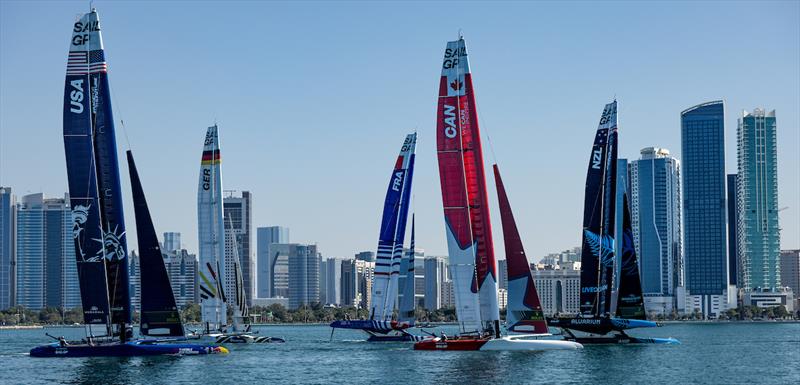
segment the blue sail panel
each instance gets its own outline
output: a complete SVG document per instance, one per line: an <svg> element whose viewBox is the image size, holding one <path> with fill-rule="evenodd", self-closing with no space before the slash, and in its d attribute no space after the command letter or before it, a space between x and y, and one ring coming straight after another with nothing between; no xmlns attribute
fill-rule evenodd
<svg viewBox="0 0 800 385"><path fill-rule="evenodd" d="M94 130L92 122L91 84L89 58L89 52L82 33L76 32L96 25L96 13L85 14L73 27L73 36L68 57L64 95L63 118L63 131L70 200L73 223L73 235L84 323L89 324L109 324L109 304L107 286L107 277L103 256L100 200L98 196L96 157L94 147Z"/></svg>
<svg viewBox="0 0 800 385"><path fill-rule="evenodd" d="M583 224L583 234L581 264L581 277L580 310L582 314L596 316L605 315L610 312L611 300L611 292L613 287L614 243L616 188L617 142L617 102L606 104L597 129L589 160L586 179Z"/></svg>
<svg viewBox="0 0 800 385"><path fill-rule="evenodd" d="M184 330L180 317L155 230L135 163L131 151L127 151L127 159L130 176L140 260L141 316L140 328L141 334L149 336L184 337Z"/></svg>
<svg viewBox="0 0 800 385"><path fill-rule="evenodd" d="M399 267L402 256L402 237L399 243L397 237L399 230L405 231L405 222L407 218L408 190L410 193L410 166L412 166L416 140L416 133L407 135L394 166L390 179L385 199L378 245L371 299L370 319L385 320L390 319L397 294L397 280L399 273Z"/></svg>
<svg viewBox="0 0 800 385"><path fill-rule="evenodd" d="M103 230L102 247L98 256L105 259L111 320L113 324L130 323L131 319L128 270L127 249L117 151L107 72L108 68L104 53L99 18L96 11L92 10L73 26L73 35L67 73L82 76L86 79L86 92L82 97L89 100L88 111L92 129L100 215L100 224Z"/></svg>

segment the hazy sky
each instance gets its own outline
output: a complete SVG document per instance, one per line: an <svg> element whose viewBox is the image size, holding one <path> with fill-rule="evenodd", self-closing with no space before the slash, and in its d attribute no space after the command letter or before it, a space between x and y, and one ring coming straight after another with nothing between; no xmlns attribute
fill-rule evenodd
<svg viewBox="0 0 800 385"><path fill-rule="evenodd" d="M417 245L434 255L447 254L435 149L436 97L444 46L462 30L468 44L488 170L494 158L485 137L490 136L530 259L579 245L585 172L596 126L604 105L617 96L620 116L620 157L635 159L643 146L665 147L680 159L680 111L696 104L717 99L726 100L726 172L736 172L736 118L758 106L777 110L780 206L783 248L800 248L800 2L616 2L500 3L234 2L126 2L97 0L106 49L120 154L128 147L119 120L123 118L158 232L180 231L185 249L197 251L196 199L200 158L207 125L220 124L224 189L249 190L254 194L253 226L281 225L290 227L292 242L316 242L325 256L351 256L355 251L376 249L382 205L392 166L406 133L419 130L413 204L417 218ZM17 195L42 191L51 196L61 196L67 187L62 135L62 103L66 58L73 21L88 9L88 1L18 2L0 1L0 185L11 186ZM121 174L125 191L129 244L135 249L135 230L125 162ZM497 256L504 257L497 206L492 211ZM494 180L489 179L489 194L495 205Z"/></svg>

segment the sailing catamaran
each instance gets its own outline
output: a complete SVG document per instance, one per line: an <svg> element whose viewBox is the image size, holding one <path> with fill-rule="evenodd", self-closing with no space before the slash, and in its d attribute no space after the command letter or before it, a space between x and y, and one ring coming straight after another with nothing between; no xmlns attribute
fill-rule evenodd
<svg viewBox="0 0 800 385"><path fill-rule="evenodd" d="M73 224L73 234L84 319L87 329L87 337L81 341L68 341L61 337L57 342L31 349L30 356L43 357L131 356L171 354L204 354L226 352L224 348L215 346L175 343L151 339L134 341L131 322L127 251L115 135L109 92L109 87L98 14L93 9L74 24L66 74L63 130ZM158 299L173 295L168 280L162 281L156 271L157 280L142 286L144 310L142 331L144 335L182 336L182 327L172 299L172 306ZM137 220L141 231L146 224L138 216L141 205L146 209L143 192L129 152ZM150 256L153 247L145 245L144 251L143 268L149 274L157 270L159 262L163 270L163 260L154 261ZM149 224L154 238L151 220Z"/></svg>
<svg viewBox="0 0 800 385"><path fill-rule="evenodd" d="M449 265L454 287L457 314L461 333L454 337L439 337L416 343L413 349L422 350L544 350L581 348L580 344L559 340L549 339L533 281L499 173L495 168L507 256L509 260L510 301L508 328L510 332L525 333L501 337L497 296L496 270L482 152L474 92L464 38L448 43L445 51L439 93L437 132L437 146L449 255Z"/></svg>
<svg viewBox="0 0 800 385"><path fill-rule="evenodd" d="M329 325L334 329L338 328L364 330L369 336L369 341L420 341L422 337L412 335L405 330L414 326L414 232L412 223L411 250L403 256L403 247L413 176L416 141L416 132L406 136L392 172L385 200L371 295L370 318L366 320L336 320ZM398 294L399 276L402 272L406 277L403 292L403 299L400 304L398 321L393 319L394 308Z"/></svg>
<svg viewBox="0 0 800 385"><path fill-rule="evenodd" d="M234 271L234 301L232 305L234 312L232 325L227 325L227 305L229 301L224 289L225 269L224 257L225 252L220 150L217 124L207 129L201 161L201 166L198 187L198 227L200 258L200 265L198 271L200 294L201 315L204 330L191 332L190 337L222 343L251 343L284 342L281 338L256 335L251 329L246 296L242 282L243 278L239 264L238 247L233 247ZM232 243L236 245L235 236L231 233L234 238Z"/></svg>
<svg viewBox="0 0 800 385"><path fill-rule="evenodd" d="M617 195L617 153L618 141L617 118L617 100L605 106L597 130L589 161L585 191L581 271L580 314L575 317L549 318L548 325L562 328L567 339L583 343L680 343L673 338L638 338L627 335L625 330L646 327L655 327L660 325L646 319L637 259L633 243L630 213L628 206L627 194L623 193L621 261L618 290L614 290L614 279L619 262L615 250L615 232L617 217L616 199ZM617 301L616 312L611 306Z"/></svg>
<svg viewBox="0 0 800 385"><path fill-rule="evenodd" d="M431 340L414 344L416 349L478 350L490 340L500 337L500 320L497 299L496 264L492 239L482 151L475 99L465 43L462 37L458 40L448 42L445 51L440 81L437 114L437 149L449 255L449 266L454 288L457 317L459 321L460 336L443 341Z"/></svg>

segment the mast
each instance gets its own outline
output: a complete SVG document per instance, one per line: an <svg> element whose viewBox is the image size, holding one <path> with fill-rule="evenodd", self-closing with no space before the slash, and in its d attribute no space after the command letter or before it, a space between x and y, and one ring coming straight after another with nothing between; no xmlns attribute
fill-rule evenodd
<svg viewBox="0 0 800 385"><path fill-rule="evenodd" d="M547 325L531 271L515 221L507 195L499 171L497 163L493 167L499 203L508 274L508 299L506 321L507 327L510 332L519 332L541 334L549 333Z"/></svg>
<svg viewBox="0 0 800 385"><path fill-rule="evenodd" d="M445 50L440 81L437 115L437 149L451 273L454 283L457 313L463 332L492 332L499 336L499 310L497 302L496 265L493 247L482 152L475 99L465 43L461 37L458 41L448 42Z"/></svg>
<svg viewBox="0 0 800 385"><path fill-rule="evenodd" d="M401 260L400 271L405 275L402 300L399 305L399 313L398 320L402 322L407 322L411 324L415 322L415 238L415 222L414 215L412 215L411 241L409 249L405 257Z"/></svg>
<svg viewBox="0 0 800 385"><path fill-rule="evenodd" d="M582 315L596 317L610 315L611 297L613 286L615 210L616 201L617 137L617 102L613 101L605 106L598 127L590 156L586 179L582 238L580 310Z"/></svg>
<svg viewBox="0 0 800 385"><path fill-rule="evenodd" d="M639 272L638 260L633 239L631 217L627 195L623 193L622 244L620 260L621 265L620 270L616 315L622 318L647 320L643 300L643 294Z"/></svg>
<svg viewBox="0 0 800 385"><path fill-rule="evenodd" d="M127 151L127 158L131 184L139 250L140 263L141 313L140 329L142 335L157 336L184 337L184 330L160 247L133 156L131 151Z"/></svg>
<svg viewBox="0 0 800 385"><path fill-rule="evenodd" d="M200 265L198 269L202 321L207 330L219 330L225 326L227 320L223 288L225 276L224 263L220 263L224 256L224 229L222 199L221 168L221 159L217 124L208 128L205 138L201 162L198 190L198 233Z"/></svg>
<svg viewBox="0 0 800 385"><path fill-rule="evenodd" d="M242 272L239 263L238 242L234 233L231 219L228 215L228 226L233 248L234 271L235 301L233 304L233 330L236 332L244 332L249 330L250 323L249 320L249 309L247 305L247 301L246 294L244 289Z"/></svg>
<svg viewBox="0 0 800 385"><path fill-rule="evenodd" d="M370 319L384 321L391 319L398 292L397 287L403 250L403 246L413 175L416 139L416 132L407 135L404 141L392 172L387 190L384 206L376 259L376 264L372 288Z"/></svg>
<svg viewBox="0 0 800 385"><path fill-rule="evenodd" d="M110 101L107 67L104 54L99 18L93 9L74 23L66 73L64 102L64 137L73 224L73 232L84 316L84 322L88 324L115 324L122 340L126 340L126 331L131 320L128 272L127 250L114 127Z"/></svg>

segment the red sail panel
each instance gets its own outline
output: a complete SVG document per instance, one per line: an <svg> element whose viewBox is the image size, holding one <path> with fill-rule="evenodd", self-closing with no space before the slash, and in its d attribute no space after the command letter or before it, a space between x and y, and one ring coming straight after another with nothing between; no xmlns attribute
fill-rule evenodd
<svg viewBox="0 0 800 385"><path fill-rule="evenodd" d="M548 333L548 329L530 268L503 183L500 175L498 166L494 164L493 168L498 196L508 272L508 298L506 323L509 331L541 334Z"/></svg>
<svg viewBox="0 0 800 385"><path fill-rule="evenodd" d="M444 208L448 234L448 246L452 265L468 263L467 257L471 257L475 272L471 292L478 293L481 320L486 323L495 323L500 318L497 304L496 263L494 255L482 153L475 101L464 39L448 42L445 52L440 83L437 117L437 146ZM484 323L484 330L491 326ZM455 300L459 303L459 294Z"/></svg>

